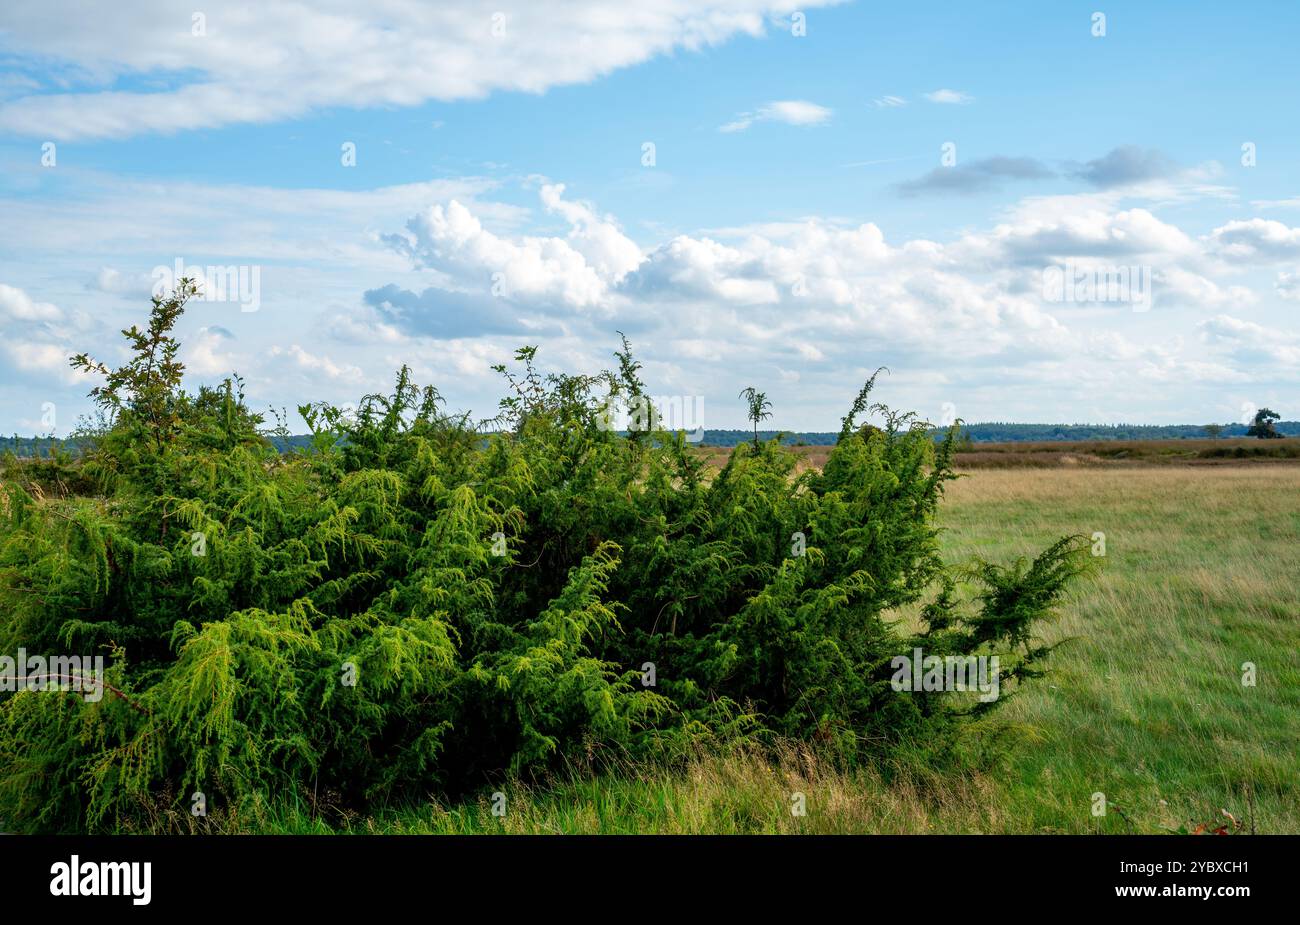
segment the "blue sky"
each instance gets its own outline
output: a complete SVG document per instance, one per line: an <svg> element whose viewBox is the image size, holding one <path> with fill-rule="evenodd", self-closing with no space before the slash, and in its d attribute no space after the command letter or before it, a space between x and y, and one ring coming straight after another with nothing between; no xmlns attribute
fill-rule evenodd
<svg viewBox="0 0 1300 925"><path fill-rule="evenodd" d="M621 329L632 338L656 395L702 396L706 427L741 426L738 390L753 383L772 396L777 427L832 430L869 370L889 366L879 397L930 419L1165 423L1238 420L1252 404L1300 415L1300 132L1292 118L1298 10L1291 4L1021 2L799 5L807 34L795 35L791 8L757 1L507 4L205 3L202 22L164 2L129 3L107 21L53 1L0 13L0 430L65 433L88 408L88 381L66 369L66 355L90 348L110 364L122 358L116 330L142 318L160 265L235 266L257 274L257 303L196 302L180 326L192 385L241 372L257 407L348 401L385 386L403 362L460 408L489 416L501 389L489 366L531 342L551 368L596 370L607 363ZM1050 297L1043 280L1065 270L1089 279L1150 277L1148 304L1127 287L1110 299ZM355 144L355 167L342 164L344 144Z"/></svg>

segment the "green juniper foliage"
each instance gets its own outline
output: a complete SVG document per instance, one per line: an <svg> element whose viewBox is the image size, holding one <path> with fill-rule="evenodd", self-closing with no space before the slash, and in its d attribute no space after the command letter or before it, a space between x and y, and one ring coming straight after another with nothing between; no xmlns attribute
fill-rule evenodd
<svg viewBox="0 0 1300 925"><path fill-rule="evenodd" d="M652 759L719 739L792 737L814 742L847 762L869 760L907 742L943 740L977 704L964 694L892 691L890 659L899 653L1000 654L1006 679L1029 675L1041 653L1030 637L1084 563L1081 540L1065 538L1032 562L948 572L940 561L933 517L952 466L956 429L937 445L922 422L867 403L872 381L860 393L823 470L794 474L795 459L773 440L740 445L713 477L682 435L650 426L616 434L601 418L611 394L635 401L646 394L626 339L615 370L597 376L541 375L531 347L517 353L520 374L502 366L510 392L491 428L446 412L437 390L417 387L403 368L390 395L366 395L352 414L322 402L299 408L312 433L307 449L278 453L245 402L240 380L186 394L171 329L194 290L185 283L169 298L155 300L148 329L126 331L133 359L116 371L81 355L72 362L106 378L94 392L105 425L82 437L81 459L6 460L0 479L0 652L105 654L107 694L95 703L71 691L0 693L0 827L33 831L174 829L201 792L211 814L325 800L358 812L465 791L510 773L529 774L572 761ZM924 607L920 633L903 633L889 612L914 602ZM883 428L858 422L868 410L884 414ZM766 398L754 392L750 409L766 414Z"/></svg>

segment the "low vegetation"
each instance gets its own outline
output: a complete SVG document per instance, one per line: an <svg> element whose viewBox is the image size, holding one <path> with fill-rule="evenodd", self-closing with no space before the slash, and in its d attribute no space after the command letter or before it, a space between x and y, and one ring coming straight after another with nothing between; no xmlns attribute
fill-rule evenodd
<svg viewBox="0 0 1300 925"><path fill-rule="evenodd" d="M81 457L5 463L0 523L0 652L107 654L102 699L34 689L0 696L0 825L26 831L148 831L256 826L290 815L372 817L391 807L450 800L509 779L524 785L578 768L590 780L632 767L686 768L701 755L760 754L790 744L847 773L878 773L903 757L923 768L953 760L969 727L1037 674L1049 649L1036 634L1089 560L1080 537L1054 537L1023 559L945 563L935 516L954 469L955 431L938 444L921 421L870 403L871 380L860 391L822 468L795 473L795 459L772 441L739 445L713 474L678 434L608 429L608 400L640 401L647 392L626 342L614 370L593 376L540 373L532 347L501 368L508 394L491 423L447 413L435 388L418 388L403 368L391 394L364 396L354 414L322 402L299 407L312 435L304 450L278 453L234 380L187 394L171 328L194 289L185 282L170 299L157 298L147 327L124 332L133 355L117 369L82 354L73 364L103 377L94 394L103 424L84 434ZM890 686L892 657L918 648L935 655L999 655L1003 698L985 703L957 690L899 693ZM905 627L888 615L912 607L917 621ZM884 427L860 424L873 411Z"/></svg>
<svg viewBox="0 0 1300 925"><path fill-rule="evenodd" d="M1300 599L1300 467L1166 467L976 472L952 482L940 513L942 556L949 563L965 562L974 553L1006 559L1034 550L1062 529L1105 534L1104 565L1095 579L1066 593L1059 620L1043 632L1054 651L1046 681L1027 686L1006 708L964 729L960 765L944 767L905 751L866 766L845 770L803 747L702 753L675 770L633 764L608 774L560 773L540 783L505 781L506 815L493 815L492 787L463 800L431 802L370 816L300 810L263 822L277 831L437 832L1050 833L1300 832ZM890 614L908 629L919 616L913 605ZM792 795L806 796L806 815L793 813ZM1106 798L1106 813L1094 816L1098 792ZM1242 669L1249 662L1256 669L1250 685Z"/></svg>
<svg viewBox="0 0 1300 925"><path fill-rule="evenodd" d="M954 465L960 469L1110 466L1114 467L1160 465L1202 465L1283 462L1300 462L1300 436L1266 440L1251 438L1107 441L1068 442L1064 441L959 445Z"/></svg>

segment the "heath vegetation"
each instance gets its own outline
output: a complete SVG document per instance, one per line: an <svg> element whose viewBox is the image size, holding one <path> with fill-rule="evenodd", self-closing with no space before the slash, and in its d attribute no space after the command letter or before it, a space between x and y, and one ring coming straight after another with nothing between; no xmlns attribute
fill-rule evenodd
<svg viewBox="0 0 1300 925"><path fill-rule="evenodd" d="M614 370L595 375L542 374L531 347L501 368L508 394L491 423L447 412L436 389L416 386L403 368L390 394L364 396L353 412L321 402L299 407L313 438L305 450L277 453L235 379L188 394L172 328L195 289L184 281L171 296L156 298L147 327L124 331L132 357L118 369L82 354L73 363L102 377L92 394L101 413L79 457L6 464L0 540L0 651L105 653L107 695L92 702L72 692L18 691L0 700L0 818L6 828L45 831L157 830L201 802L210 820L326 800L350 813L472 791L508 774L523 781L578 762L596 773L612 761L674 762L708 747L763 747L791 739L844 766L864 765L904 748L942 755L964 721L997 707L954 692L898 693L889 687L891 657L918 647L936 654L1000 654L1004 692L1035 675L1046 648L1034 636L1086 559L1082 540L1058 537L1030 559L945 565L934 517L952 472L953 436L936 444L916 418L870 404L870 380L845 415L838 441L821 470L794 474L794 459L771 440L738 445L715 474L678 435L655 428L613 433L601 413L610 400L635 402L647 392L625 341ZM920 623L904 633L884 615L903 606L920 606ZM862 425L873 411L884 426Z"/></svg>

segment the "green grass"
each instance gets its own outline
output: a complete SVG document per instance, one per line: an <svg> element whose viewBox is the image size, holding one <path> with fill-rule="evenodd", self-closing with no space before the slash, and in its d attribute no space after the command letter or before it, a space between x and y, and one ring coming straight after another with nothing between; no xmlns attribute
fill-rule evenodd
<svg viewBox="0 0 1300 925"><path fill-rule="evenodd" d="M1096 575L1072 593L1046 639L1063 643L1049 660L1050 674L1016 694L995 716L1015 742L1002 764L942 773L914 763L843 773L792 747L772 761L752 753L705 755L674 771L643 768L591 778L577 775L543 786L506 783L506 816L493 816L489 792L465 803L402 808L370 819L346 818L304 806L225 824L237 830L440 833L813 832L1159 832L1225 822L1224 809L1261 832L1300 833L1300 477L1300 468L1270 466L980 471L952 485L943 512L945 554L956 562L977 555L1000 561L1037 551L1065 532L1105 532L1106 554ZM1102 818L1092 815L1092 794L1104 793L1112 809ZM1243 686L1241 665L1256 665L1257 685ZM806 796L807 815L791 813L795 792Z"/></svg>
<svg viewBox="0 0 1300 925"><path fill-rule="evenodd" d="M1253 811L1259 831L1300 832L1300 548L1300 471L1275 467L1098 471L982 472L956 485L944 516L952 558L977 554L996 559L1030 553L1034 543L1064 531L1105 534L1106 554L1097 578L1075 591L1048 641L1066 640L1051 661L1052 674L1007 705L1005 717L1040 730L1042 742L1017 754L1005 787L1016 813L1034 831L1086 831L1094 821L1078 818L1091 793L1104 792L1142 830L1210 819L1224 809L1240 817ZM1243 686L1241 665L1256 665L1257 685Z"/></svg>

